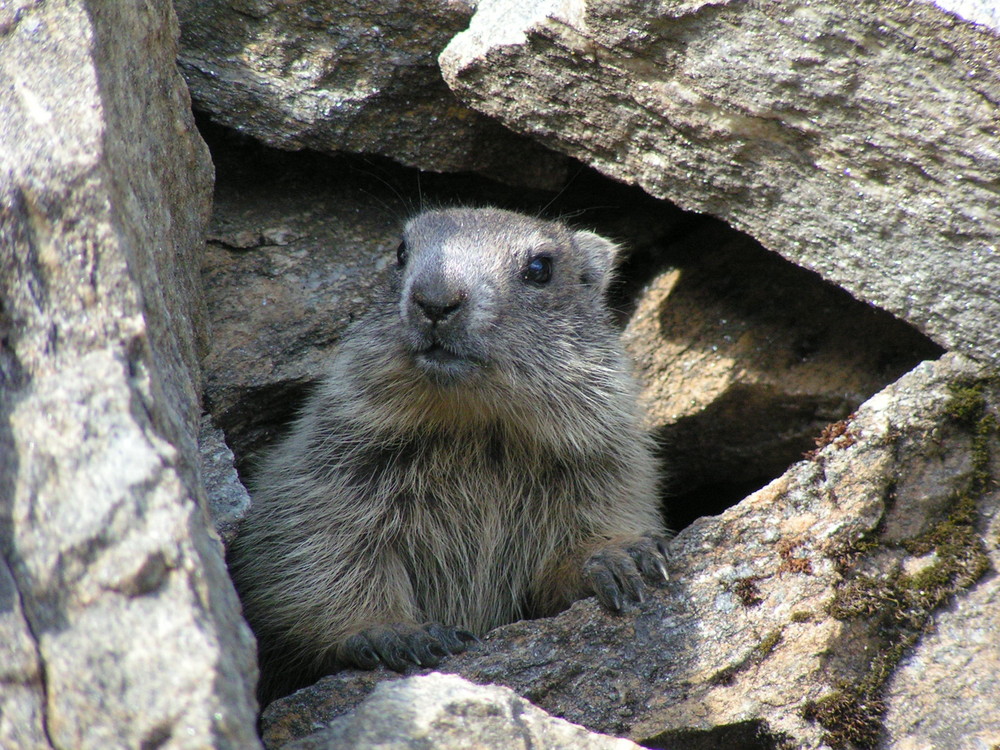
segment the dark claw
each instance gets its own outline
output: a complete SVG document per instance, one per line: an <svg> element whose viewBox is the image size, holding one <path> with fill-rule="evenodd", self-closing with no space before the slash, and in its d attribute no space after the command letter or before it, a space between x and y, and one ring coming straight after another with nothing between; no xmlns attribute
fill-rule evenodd
<svg viewBox="0 0 1000 750"><path fill-rule="evenodd" d="M605 560L599 559L596 554L584 565L584 578L589 584L591 589L605 607L615 612L621 612L624 605L621 588L613 572Z"/></svg>
<svg viewBox="0 0 1000 750"><path fill-rule="evenodd" d="M429 635L426 631L421 630L414 632L410 639L411 649L414 654L419 665L423 667L430 667L437 666L444 654L438 655L434 653L435 646L439 652L443 651L433 639Z"/></svg>
<svg viewBox="0 0 1000 750"><path fill-rule="evenodd" d="M664 561L657 553L643 548L635 557L638 568L646 579L656 583L669 581L669 575Z"/></svg>
<svg viewBox="0 0 1000 750"><path fill-rule="evenodd" d="M653 583L662 583L668 581L669 577L664 557L666 550L666 540L658 536L644 535L599 549L584 563L583 574L584 580L605 607L615 612L621 612L626 601L644 603L646 596L643 578Z"/></svg>
<svg viewBox="0 0 1000 750"><path fill-rule="evenodd" d="M464 645L460 639L455 635L455 629L443 626L437 623L429 623L424 626L427 633L438 642L448 655L459 653L464 650Z"/></svg>
<svg viewBox="0 0 1000 750"><path fill-rule="evenodd" d="M347 663L361 669L374 669L380 662L379 656L371 646L363 633L359 633L347 639L341 648L341 658Z"/></svg>
<svg viewBox="0 0 1000 750"><path fill-rule="evenodd" d="M477 636L471 632L463 629L455 629L454 631L456 636L463 642L463 650L468 647L466 644L482 645L482 641Z"/></svg>
<svg viewBox="0 0 1000 750"><path fill-rule="evenodd" d="M374 647L384 664L393 671L404 672L408 666L418 663L417 657L406 645L395 631L390 628L382 628L372 632L370 636Z"/></svg>
<svg viewBox="0 0 1000 750"><path fill-rule="evenodd" d="M424 626L425 631L441 645L446 650L448 655L458 654L466 651L470 644L480 644L481 642L473 633L460 628L443 626L437 623L429 623Z"/></svg>
<svg viewBox="0 0 1000 750"><path fill-rule="evenodd" d="M640 576L636 573L634 574L629 571L624 573L623 587L626 591L627 597L630 601L636 602L642 604L645 600L644 585Z"/></svg>
<svg viewBox="0 0 1000 750"><path fill-rule="evenodd" d="M666 540L658 536L648 535L639 538L623 547L635 562L644 577L652 583L664 583L669 581L669 574L666 565Z"/></svg>
<svg viewBox="0 0 1000 750"><path fill-rule="evenodd" d="M465 651L473 643L480 643L479 639L469 631L453 627L446 627L436 623L429 623L422 626L404 623L369 628L348 638L341 647L340 656L345 663L363 669L372 669L381 664L397 672L404 672L409 666L436 667L444 657Z"/></svg>
<svg viewBox="0 0 1000 750"><path fill-rule="evenodd" d="M652 538L656 541L656 545L661 556L665 559L668 557L667 538L657 536Z"/></svg>

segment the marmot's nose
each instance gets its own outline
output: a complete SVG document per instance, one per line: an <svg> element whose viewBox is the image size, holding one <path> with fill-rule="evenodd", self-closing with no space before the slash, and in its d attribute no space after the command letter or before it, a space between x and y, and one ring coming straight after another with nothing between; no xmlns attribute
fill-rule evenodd
<svg viewBox="0 0 1000 750"><path fill-rule="evenodd" d="M411 298L415 305L419 308L426 319L432 323L436 324L444 321L462 306L467 296L464 292L453 292L435 295L415 290L412 294Z"/></svg>

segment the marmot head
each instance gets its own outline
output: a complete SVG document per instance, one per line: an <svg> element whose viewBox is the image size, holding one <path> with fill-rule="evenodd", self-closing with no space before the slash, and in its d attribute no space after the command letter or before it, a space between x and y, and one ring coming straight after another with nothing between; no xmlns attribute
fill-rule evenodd
<svg viewBox="0 0 1000 750"><path fill-rule="evenodd" d="M373 317L362 322L369 334L347 337L351 375L365 397L367 414L380 424L460 430L467 426L502 425L536 435L550 434L549 442L589 442L582 430L600 430L606 415L632 409L618 402L632 398L632 385L605 299L618 251L616 244L588 231L574 231L563 225L502 210L461 208L423 212L406 224L387 298Z"/></svg>
<svg viewBox="0 0 1000 750"><path fill-rule="evenodd" d="M614 243L587 231L573 231L560 224L495 209L452 209L424 212L407 223L399 249L393 289L397 295L401 339L418 371L438 386L456 386L494 372L533 366L553 357L565 359L595 355L592 346L608 322L604 299L618 249Z"/></svg>

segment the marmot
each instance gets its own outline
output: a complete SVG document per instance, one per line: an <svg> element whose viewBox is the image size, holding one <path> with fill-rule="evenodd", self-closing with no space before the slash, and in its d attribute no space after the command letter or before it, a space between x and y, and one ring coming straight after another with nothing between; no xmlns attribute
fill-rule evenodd
<svg viewBox="0 0 1000 750"><path fill-rule="evenodd" d="M396 269L370 309L345 334L327 374L284 441L263 462L251 485L253 507L229 553L231 572L259 645L262 700L275 698L343 666L404 668L410 663L429 667L494 627L520 619L555 614L580 598L594 593L612 611L643 598L643 576L652 583L667 578L652 440L640 429L635 386L604 298L619 248L596 234L498 209L459 209L425 211L406 223Z"/></svg>

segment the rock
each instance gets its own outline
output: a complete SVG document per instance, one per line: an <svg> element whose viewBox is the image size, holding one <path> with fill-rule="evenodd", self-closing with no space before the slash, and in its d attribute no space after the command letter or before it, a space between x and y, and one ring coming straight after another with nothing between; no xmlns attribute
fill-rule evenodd
<svg viewBox="0 0 1000 750"><path fill-rule="evenodd" d="M234 455L226 443L224 432L213 425L208 415L202 416L199 438L199 445L201 456L201 470L207 498L210 517L214 528L226 546L236 535L240 522L250 510L251 502L248 492L241 482L235 467Z"/></svg>
<svg viewBox="0 0 1000 750"><path fill-rule="evenodd" d="M4 557L0 557L0 741L0 748L34 748L49 747L44 725L45 707L45 694L42 671L36 644L20 603L17 587Z"/></svg>
<svg viewBox="0 0 1000 750"><path fill-rule="evenodd" d="M943 346L1000 364L1000 214L998 122L1000 39L994 29L966 22L928 3L897 0L888 3L804 2L796 5L697 1L666 6L653 0L558 2L554 0L484 0L466 31L456 37L439 57L445 79L463 101L521 133L684 208L712 214L758 239L763 245L916 326Z"/></svg>
<svg viewBox="0 0 1000 750"><path fill-rule="evenodd" d="M976 527L990 556L990 576L937 614L916 650L905 658L889 683L886 698L888 709L885 721L887 746L903 748L930 747L966 748L993 747L1000 741L1000 720L997 713L1000 691L1000 582L995 574L1000 567L997 542L1000 538L1000 511L997 503L981 504ZM978 385L959 392L954 415L973 428L971 466L961 465L955 467L959 472L968 468L997 495L997 479L1000 475L1000 452L996 451L997 413L995 378L987 391L977 392ZM930 498L940 501L942 488L934 487L934 477L921 477ZM979 402L985 396L990 399L988 409L981 409Z"/></svg>
<svg viewBox="0 0 1000 750"><path fill-rule="evenodd" d="M204 144L194 130L189 98L175 67L176 23L170 3L21 2L0 7L0 258L0 665L0 745L22 747L254 747L253 644L201 505L196 436L199 416L197 253L210 205L212 170Z"/></svg>
<svg viewBox="0 0 1000 750"><path fill-rule="evenodd" d="M889 684L886 701L889 707L885 720L887 746L903 748L925 747L962 748L994 747L1000 739L1000 723L997 719L995 696L1000 695L1000 619L1000 587L994 583L978 588L956 602L954 608L940 613L917 651L905 660ZM995 511L983 520L995 540L1000 532Z"/></svg>
<svg viewBox="0 0 1000 750"><path fill-rule="evenodd" d="M719 222L706 222L667 248L672 264L643 289L624 336L643 385L648 427L658 438L668 475L668 505L673 523L722 510L733 502L725 487L744 490L735 500L767 483L810 449L826 424L843 419L873 394L923 360L938 357L943 352L915 330L882 311L860 303L811 272L796 267ZM689 514L680 506L690 493L706 485L701 502L694 499ZM731 501L723 505L712 504L712 494Z"/></svg>
<svg viewBox="0 0 1000 750"><path fill-rule="evenodd" d="M1000 29L1000 7L992 0L934 0L936 6L951 12L962 18L987 26L995 30Z"/></svg>
<svg viewBox="0 0 1000 750"><path fill-rule="evenodd" d="M434 171L479 171L510 183L554 187L566 174L568 160L512 132L461 104L442 81L435 56L454 35L466 27L475 4L466 0L425 0L415 3L368 4L329 0L308 6L263 0L230 1L179 0L175 4L182 26L180 63L197 107L210 115L212 120L282 149L309 149L330 153L338 151L385 155L403 164Z"/></svg>
<svg viewBox="0 0 1000 750"><path fill-rule="evenodd" d="M500 750L522 746L542 750L564 748L586 748L614 750L638 750L638 746L629 741L591 733L580 727L550 716L503 687L475 685L455 676L433 673L391 683L380 684L373 693L353 714L334 721L327 729L285 746L289 750L352 750L356 748L403 749L428 744L440 750L463 750L470 747Z"/></svg>
<svg viewBox="0 0 1000 750"><path fill-rule="evenodd" d="M220 172L213 216L201 262L206 306L213 334L203 363L206 407L225 434L243 469L272 441L279 426L288 421L307 388L320 376L343 329L368 302L381 272L394 261L401 218L408 208L390 195L381 203L359 189L359 182L348 179L331 184L328 177L306 170L288 169L243 179L234 171Z"/></svg>
<svg viewBox="0 0 1000 750"><path fill-rule="evenodd" d="M720 516L701 518L672 540L669 585L624 617L607 614L592 599L579 602L557 618L509 625L489 633L478 651L449 658L438 669L475 681L504 684L549 713L598 732L624 736L654 747L921 747L961 730L973 742L993 743L1000 732L998 693L971 687L994 682L996 642L987 635L1000 616L995 606L1000 579L988 572L1000 564L996 522L1000 501L1000 375L961 357L948 354L937 362L926 362L866 402L852 419L828 431L826 444L775 481ZM382 670L370 673L342 672L270 705L263 715L264 742L275 748L352 709L375 684L398 677ZM940 699L956 685L970 706L947 722L949 703ZM912 706L930 706L928 722L916 722ZM941 681L921 681L919 670L927 670ZM979 612L975 621L961 619L966 610Z"/></svg>

